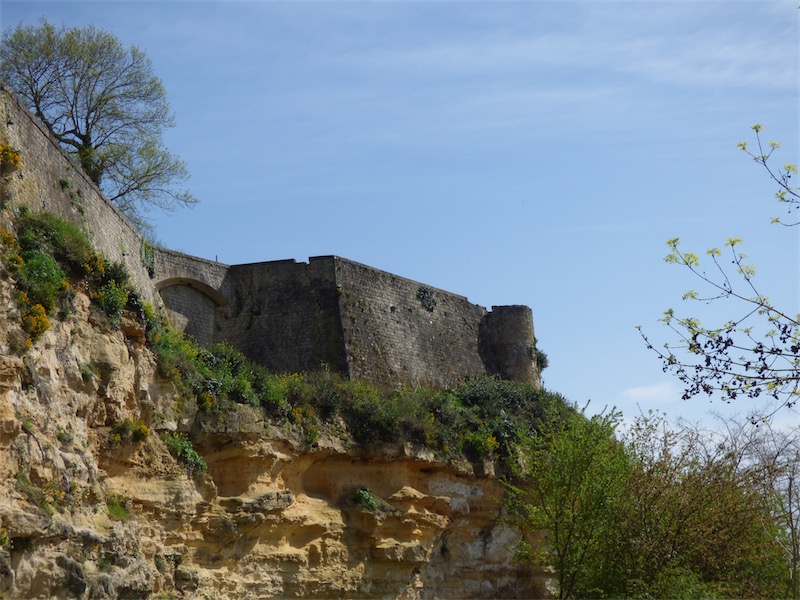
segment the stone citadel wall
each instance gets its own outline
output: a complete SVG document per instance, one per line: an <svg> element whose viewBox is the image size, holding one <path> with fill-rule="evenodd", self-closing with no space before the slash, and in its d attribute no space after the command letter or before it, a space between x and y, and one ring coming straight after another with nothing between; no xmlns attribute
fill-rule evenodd
<svg viewBox="0 0 800 600"><path fill-rule="evenodd" d="M43 126L24 109L10 92L0 86L0 139L20 151L23 166L4 180L1 199L6 210L21 206L52 212L84 228L96 247L111 260L125 262L134 284L145 299L163 308L173 324L206 345L221 341L229 342L253 360L278 373L329 368L351 377L389 384L447 386L478 375L493 374L510 379L537 382L532 314L527 306L494 307L491 312L460 296L338 257L313 257L306 263L287 260L230 266L162 248L154 248L154 274L142 258L147 242L61 149ZM0 224L9 227L11 211L0 211Z"/></svg>

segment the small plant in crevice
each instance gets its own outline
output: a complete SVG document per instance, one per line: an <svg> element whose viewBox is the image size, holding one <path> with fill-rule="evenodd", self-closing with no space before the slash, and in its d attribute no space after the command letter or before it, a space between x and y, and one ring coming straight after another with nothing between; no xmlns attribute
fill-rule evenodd
<svg viewBox="0 0 800 600"><path fill-rule="evenodd" d="M81 215L85 215L86 210L80 192L71 190L69 191L70 201L71 205L75 207Z"/></svg>
<svg viewBox="0 0 800 600"><path fill-rule="evenodd" d="M146 239L142 239L140 256L141 264L146 270L151 279L156 277L155 255L155 251L152 245Z"/></svg>
<svg viewBox="0 0 800 600"><path fill-rule="evenodd" d="M0 173L5 174L12 172L20 167L21 163L21 157L19 151L4 142L0 142Z"/></svg>
<svg viewBox="0 0 800 600"><path fill-rule="evenodd" d="M159 554L155 554L153 558L154 564L156 568L159 573L165 573L166 563L163 556Z"/></svg>
<svg viewBox="0 0 800 600"><path fill-rule="evenodd" d="M13 549L13 543L9 536L6 528L0 528L0 549L7 551Z"/></svg>
<svg viewBox="0 0 800 600"><path fill-rule="evenodd" d="M36 429L33 420L30 416L21 413L17 413L16 416L20 423L21 428L26 434L31 435L35 435Z"/></svg>
<svg viewBox="0 0 800 600"><path fill-rule="evenodd" d="M381 502L368 487L359 487L352 493L352 503L370 512L375 512L381 509Z"/></svg>
<svg viewBox="0 0 800 600"><path fill-rule="evenodd" d="M547 354L538 348L538 340L534 338L533 356L535 365L538 373L541 375L542 371L546 369L549 365L549 360Z"/></svg>
<svg viewBox="0 0 800 600"><path fill-rule="evenodd" d="M47 516L51 517L55 512L48 496L43 488L33 484L26 473L21 471L16 475L16 489L22 493L31 503L39 507Z"/></svg>
<svg viewBox="0 0 800 600"><path fill-rule="evenodd" d="M97 367L94 363L90 362L88 363L82 363L78 364L78 369L81 376L83 382L87 384L94 380L97 375Z"/></svg>
<svg viewBox="0 0 800 600"><path fill-rule="evenodd" d="M103 572L107 572L111 570L115 565L115 557L112 555L107 553L103 553L96 562L96 566L99 571Z"/></svg>
<svg viewBox="0 0 800 600"><path fill-rule="evenodd" d="M197 475L207 470L207 463L194 449L192 444L185 434L165 432L160 436L171 455L189 471L193 475Z"/></svg>
<svg viewBox="0 0 800 600"><path fill-rule="evenodd" d="M118 521L126 521L131 518L132 514L129 508L130 503L130 499L124 495L112 494L106 498L106 504L109 517Z"/></svg>
<svg viewBox="0 0 800 600"><path fill-rule="evenodd" d="M165 560L167 561L175 567L177 567L181 565L183 561L183 555L179 554L170 554L165 556Z"/></svg>
<svg viewBox="0 0 800 600"><path fill-rule="evenodd" d="M150 428L142 421L125 418L114 426L111 431L109 442L112 446L117 445L142 442L147 440L150 435Z"/></svg>
<svg viewBox="0 0 800 600"><path fill-rule="evenodd" d="M71 446L74 440L74 434L71 428L65 429L58 427L56 431L56 438L61 445L65 447Z"/></svg>

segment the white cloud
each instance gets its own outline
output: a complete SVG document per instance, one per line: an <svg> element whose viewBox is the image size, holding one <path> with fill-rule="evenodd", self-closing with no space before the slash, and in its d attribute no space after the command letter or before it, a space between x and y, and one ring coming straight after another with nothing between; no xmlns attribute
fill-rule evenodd
<svg viewBox="0 0 800 600"><path fill-rule="evenodd" d="M680 399L681 392L676 384L672 381L667 381L646 386L632 387L624 390L621 394L621 398L625 403L636 404L640 405L643 410L650 408L659 408L659 405L672 403Z"/></svg>

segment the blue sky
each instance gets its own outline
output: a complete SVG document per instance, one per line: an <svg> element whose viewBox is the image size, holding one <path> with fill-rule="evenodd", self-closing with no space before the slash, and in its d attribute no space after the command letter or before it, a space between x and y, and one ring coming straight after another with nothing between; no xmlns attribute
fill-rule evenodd
<svg viewBox="0 0 800 600"><path fill-rule="evenodd" d="M188 186L202 204L172 216L153 214L163 245L228 264L335 254L463 295L480 305L523 304L533 307L537 336L550 361L544 384L581 404L590 398L595 408L616 404L630 418L641 406L692 417L722 405L701 398L681 403L679 386L645 348L634 326L641 325L657 343L672 339L657 319L669 306L689 314L695 309L680 302L684 291L697 286L688 273L663 262L667 239L680 236L686 248L701 252L737 235L759 270L758 281L772 300L798 313L798 231L768 224L779 212L768 177L736 147L757 121L765 126L765 138L783 141L778 162L798 162L798 13L796 1L482 2L436 1L49 2L1 0L0 19L3 29L42 18L76 27L91 23L147 51L166 87L178 125L166 134L167 147L186 161L192 176ZM705 309L720 324L730 317L730 307L714 305Z"/></svg>

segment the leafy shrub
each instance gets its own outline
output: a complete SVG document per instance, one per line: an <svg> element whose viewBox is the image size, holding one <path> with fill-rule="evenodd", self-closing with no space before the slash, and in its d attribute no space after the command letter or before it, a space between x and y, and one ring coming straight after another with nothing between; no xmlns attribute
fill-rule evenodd
<svg viewBox="0 0 800 600"><path fill-rule="evenodd" d="M193 341L185 337L182 332L163 326L159 326L152 329L149 333L149 340L158 360L159 373L164 377L180 385L185 389L191 389L191 381L196 370L197 359L199 348Z"/></svg>
<svg viewBox="0 0 800 600"><path fill-rule="evenodd" d="M112 279L92 292L91 297L98 305L103 310L112 326L119 327L121 315L128 301L130 291L126 284L121 284Z"/></svg>
<svg viewBox="0 0 800 600"><path fill-rule="evenodd" d="M162 433L161 437L171 455L184 465L190 473L195 474L201 473L207 470L207 463L195 450L185 434L177 433Z"/></svg>
<svg viewBox="0 0 800 600"><path fill-rule="evenodd" d="M17 295L17 302L20 307L22 315L22 326L30 338L28 340L29 344L37 341L50 327L50 322L45 308L40 304L31 305L28 300L26 292L19 292Z"/></svg>
<svg viewBox="0 0 800 600"><path fill-rule="evenodd" d="M57 261L50 255L40 251L30 251L23 254L23 263L18 273L20 286L27 292L30 304L40 304L48 314L53 310L58 299L66 295L70 289L64 273Z"/></svg>
<svg viewBox="0 0 800 600"><path fill-rule="evenodd" d="M104 284L112 281L116 282L119 286L128 286L130 285L128 269L123 262L106 262L102 271L97 278L99 284Z"/></svg>

